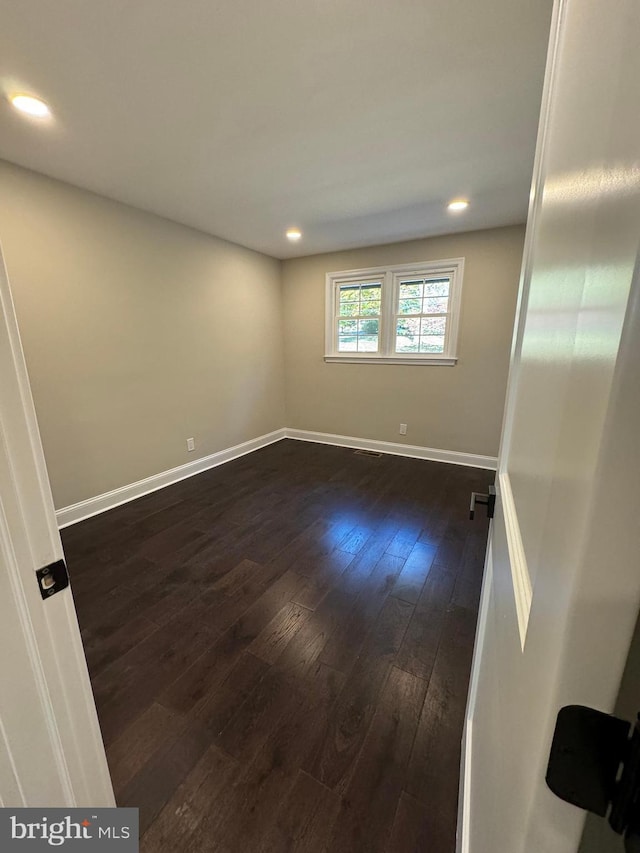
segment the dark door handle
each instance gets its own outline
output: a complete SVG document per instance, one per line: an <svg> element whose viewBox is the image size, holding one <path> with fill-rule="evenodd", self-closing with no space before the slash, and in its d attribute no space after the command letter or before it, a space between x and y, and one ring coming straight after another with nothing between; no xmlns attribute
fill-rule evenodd
<svg viewBox="0 0 640 853"><path fill-rule="evenodd" d="M471 494L470 508L469 515L470 520L474 519L476 503L477 504L487 505L487 518L492 519L494 515L496 496L496 490L494 485L490 485L488 488L488 494L473 492Z"/></svg>

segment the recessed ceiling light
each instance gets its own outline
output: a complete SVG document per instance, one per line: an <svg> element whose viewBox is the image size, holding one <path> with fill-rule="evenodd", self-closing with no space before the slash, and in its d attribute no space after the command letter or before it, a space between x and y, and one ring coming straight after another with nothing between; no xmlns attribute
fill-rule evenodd
<svg viewBox="0 0 640 853"><path fill-rule="evenodd" d="M464 210L469 206L469 202L467 200L459 199L450 202L448 206L448 210L454 212L458 212Z"/></svg>
<svg viewBox="0 0 640 853"><path fill-rule="evenodd" d="M35 97L24 94L17 93L9 96L9 100L14 107L21 112L36 118L48 118L51 114L50 110L46 103Z"/></svg>
<svg viewBox="0 0 640 853"><path fill-rule="evenodd" d="M293 227L286 230L286 236L290 241L295 242L299 240L302 236L302 233L299 228Z"/></svg>

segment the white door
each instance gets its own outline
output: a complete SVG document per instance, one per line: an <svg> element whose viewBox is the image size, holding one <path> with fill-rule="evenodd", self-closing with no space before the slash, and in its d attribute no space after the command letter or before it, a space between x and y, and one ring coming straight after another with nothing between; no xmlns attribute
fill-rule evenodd
<svg viewBox="0 0 640 853"><path fill-rule="evenodd" d="M640 4L635 0L559 0L554 13L525 248L520 299L497 481L498 498L490 538L465 733L459 847L464 853L576 853L585 813L555 797L546 787L544 779L556 714L563 705L582 704L608 712L613 709L640 601L640 283L638 279L640 224Z"/></svg>
<svg viewBox="0 0 640 853"><path fill-rule="evenodd" d="M62 558L63 554L5 267L0 255L0 807L42 806L113 806L114 800L70 588L43 599L34 571Z"/></svg>

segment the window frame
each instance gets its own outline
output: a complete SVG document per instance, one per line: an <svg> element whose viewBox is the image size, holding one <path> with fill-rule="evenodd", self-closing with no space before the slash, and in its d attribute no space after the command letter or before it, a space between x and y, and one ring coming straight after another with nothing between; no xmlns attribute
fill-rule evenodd
<svg viewBox="0 0 640 853"><path fill-rule="evenodd" d="M464 258L449 259L333 272L326 273L325 306L325 362L336 363L397 364L455 366L458 360L457 352L459 332L464 266ZM450 278L448 312L439 316L447 316L444 353L395 353L396 326L398 315L400 283L410 277L434 279L445 275ZM372 279L382 281L381 305L379 321L378 352L338 352L339 293L341 284L360 283Z"/></svg>

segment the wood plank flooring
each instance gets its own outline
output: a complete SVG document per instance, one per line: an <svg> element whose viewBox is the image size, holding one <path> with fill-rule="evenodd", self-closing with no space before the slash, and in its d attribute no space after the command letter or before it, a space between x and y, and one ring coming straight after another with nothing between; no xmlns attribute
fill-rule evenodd
<svg viewBox="0 0 640 853"><path fill-rule="evenodd" d="M391 456L369 458L343 448L286 440L63 530L63 539L89 668L118 804L140 807L141 851L205 851L219 853L356 853L454 853L460 747L487 533L482 513L468 521L469 492L486 490L493 472Z"/></svg>

